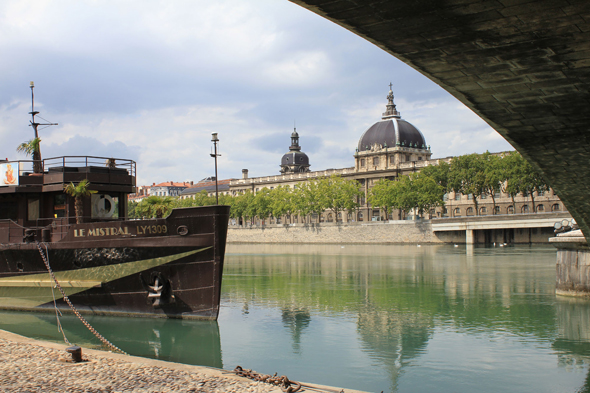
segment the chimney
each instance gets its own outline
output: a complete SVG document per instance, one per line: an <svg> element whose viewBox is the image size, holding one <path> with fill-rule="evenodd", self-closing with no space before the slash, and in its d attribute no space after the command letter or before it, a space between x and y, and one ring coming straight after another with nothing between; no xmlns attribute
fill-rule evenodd
<svg viewBox="0 0 590 393"><path fill-rule="evenodd" d="M155 186L155 183L153 183L152 186Z"/></svg>
<svg viewBox="0 0 590 393"><path fill-rule="evenodd" d="M242 178L244 179L248 179L248 169L242 169Z"/></svg>
<svg viewBox="0 0 590 393"><path fill-rule="evenodd" d="M190 181L190 185L193 186L193 181Z"/></svg>
<svg viewBox="0 0 590 393"><path fill-rule="evenodd" d="M173 185L173 181L170 181L170 185Z"/></svg>

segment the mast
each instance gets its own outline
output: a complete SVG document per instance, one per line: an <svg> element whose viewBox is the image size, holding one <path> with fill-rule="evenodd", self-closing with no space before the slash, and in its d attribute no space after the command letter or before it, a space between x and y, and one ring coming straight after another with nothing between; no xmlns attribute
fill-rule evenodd
<svg viewBox="0 0 590 393"><path fill-rule="evenodd" d="M30 122L30 126L32 126L34 131L34 139L29 142L30 146L29 146L32 151L33 165L33 173L41 173L43 169L42 166L42 161L40 149L40 141L38 131L38 126L40 125L47 126L56 125L59 123L37 123L35 120L35 116L40 113L34 110L34 83L32 80L30 83L32 103L30 112L32 119Z"/></svg>

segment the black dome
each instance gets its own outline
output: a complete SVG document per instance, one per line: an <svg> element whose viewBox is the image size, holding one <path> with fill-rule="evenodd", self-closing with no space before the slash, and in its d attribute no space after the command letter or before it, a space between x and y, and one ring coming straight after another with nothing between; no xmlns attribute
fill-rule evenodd
<svg viewBox="0 0 590 393"><path fill-rule="evenodd" d="M407 121L396 118L392 118L378 122L371 126L360 138L358 146L358 151L369 151L374 144L390 147L400 146L417 148L422 149L427 149L426 142L422 133L415 127Z"/></svg>
<svg viewBox="0 0 590 393"><path fill-rule="evenodd" d="M281 160L281 166L300 165L304 165L309 166L309 160L308 156L304 153L299 151L291 151L284 154Z"/></svg>

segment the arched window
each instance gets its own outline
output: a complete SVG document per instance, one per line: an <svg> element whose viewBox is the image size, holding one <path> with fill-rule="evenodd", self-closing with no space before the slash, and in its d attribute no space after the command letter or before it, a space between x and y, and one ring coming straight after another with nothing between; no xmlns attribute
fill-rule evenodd
<svg viewBox="0 0 590 393"><path fill-rule="evenodd" d="M461 209L458 207L454 209L454 216L456 217L460 217L461 215Z"/></svg>
<svg viewBox="0 0 590 393"><path fill-rule="evenodd" d="M529 206L527 205L523 205L521 209L521 212L524 213L529 213Z"/></svg>
<svg viewBox="0 0 590 393"><path fill-rule="evenodd" d="M500 214L500 206L495 206L494 210L495 214Z"/></svg>
<svg viewBox="0 0 590 393"><path fill-rule="evenodd" d="M487 213L487 208L485 207L481 207L480 210L480 215L486 215Z"/></svg>
<svg viewBox="0 0 590 393"><path fill-rule="evenodd" d="M542 204L538 205L536 207L537 212L544 212L545 210L544 205Z"/></svg>
<svg viewBox="0 0 590 393"><path fill-rule="evenodd" d="M342 213L338 213L337 222L342 222Z"/></svg>
<svg viewBox="0 0 590 393"><path fill-rule="evenodd" d="M511 206L508 206L507 209L507 214L513 214L514 212L514 208L511 204Z"/></svg>
<svg viewBox="0 0 590 393"><path fill-rule="evenodd" d="M553 204L551 210L554 211L558 211L560 210L560 206L557 202L556 204Z"/></svg>
<svg viewBox="0 0 590 393"><path fill-rule="evenodd" d="M333 217L332 213L329 213L327 216L327 222L333 222Z"/></svg>
<svg viewBox="0 0 590 393"><path fill-rule="evenodd" d="M360 212L358 214L358 221L363 221L363 214L364 213Z"/></svg>
<svg viewBox="0 0 590 393"><path fill-rule="evenodd" d="M474 210L473 207L468 207L466 210L466 216L471 216L474 214Z"/></svg>

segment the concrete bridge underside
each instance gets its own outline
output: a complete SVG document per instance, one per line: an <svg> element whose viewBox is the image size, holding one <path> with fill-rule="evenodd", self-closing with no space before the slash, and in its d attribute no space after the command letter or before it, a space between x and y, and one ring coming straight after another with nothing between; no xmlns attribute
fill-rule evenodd
<svg viewBox="0 0 590 393"><path fill-rule="evenodd" d="M590 0L411 0L290 0L361 36L430 78L478 114L542 172L546 180L556 191L590 243Z"/></svg>

